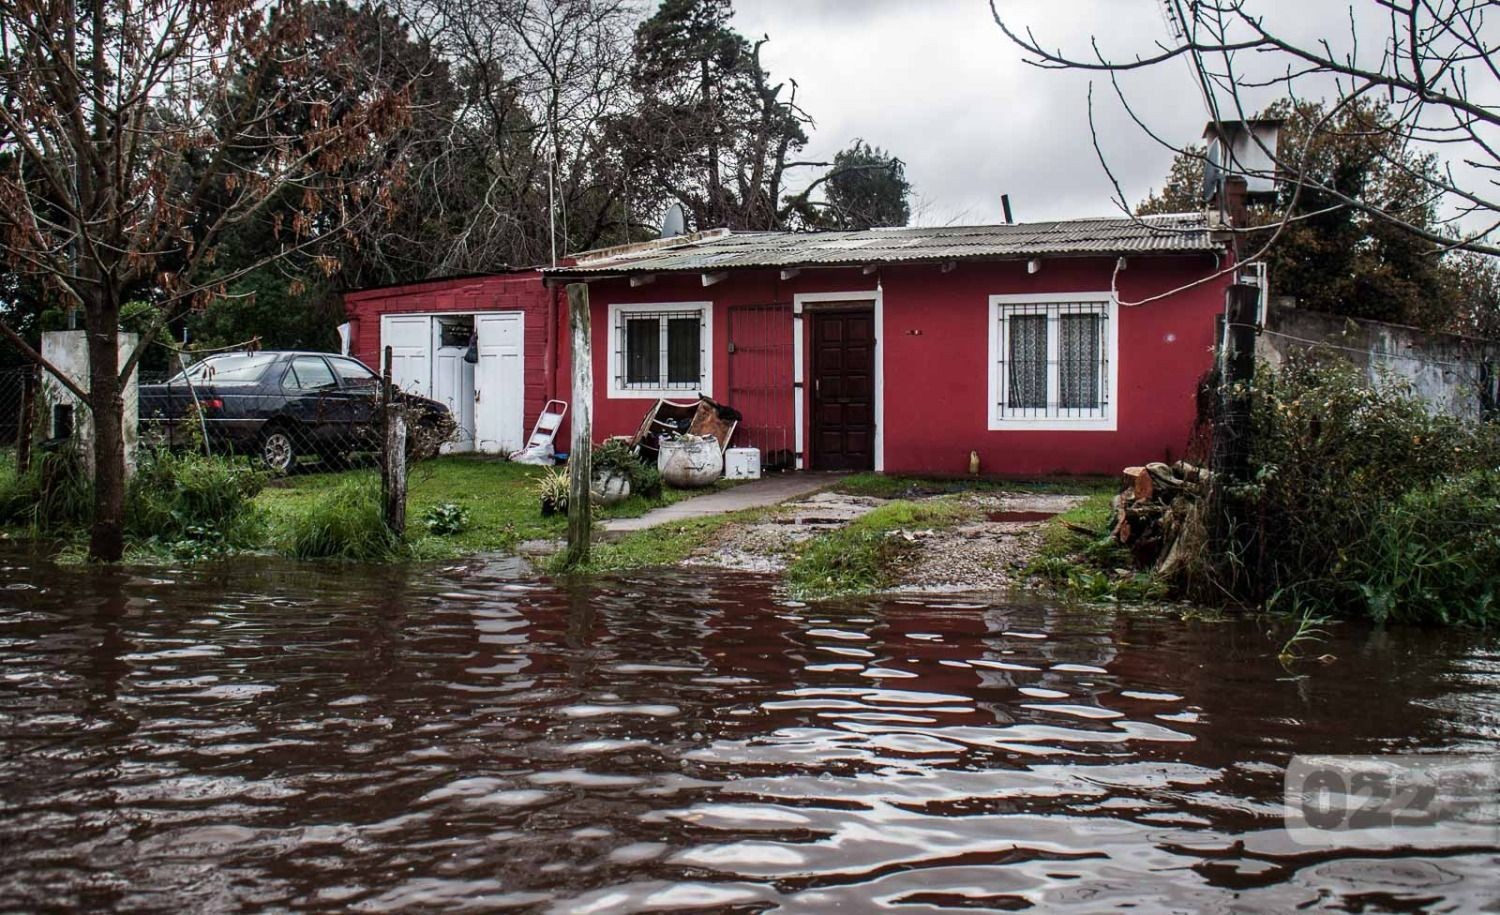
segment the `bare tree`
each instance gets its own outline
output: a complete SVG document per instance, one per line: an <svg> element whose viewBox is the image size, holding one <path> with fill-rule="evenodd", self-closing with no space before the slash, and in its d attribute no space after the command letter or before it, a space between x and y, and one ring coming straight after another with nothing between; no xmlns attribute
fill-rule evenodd
<svg viewBox="0 0 1500 915"><path fill-rule="evenodd" d="M429 139L426 158L411 172L404 211L422 218L374 228L366 253L386 270L378 282L490 269L500 265L544 263L567 251L629 238L631 184L618 151L609 147L604 122L629 107L627 77L632 29L639 13L629 0L407 0L406 12L437 48L451 74L458 102Z"/></svg>
<svg viewBox="0 0 1500 915"><path fill-rule="evenodd" d="M1132 118L1157 141L1179 154L1204 155L1158 137L1135 113L1116 78L1122 73L1187 63L1214 122L1248 120L1255 108L1246 96L1267 90L1299 103L1304 87L1331 94L1326 108L1329 124L1352 105L1383 101L1391 116L1381 128L1394 134L1386 165L1401 170L1408 146L1443 150L1448 165L1413 176L1443 219L1431 226L1409 219L1402 208L1387 208L1358 198L1305 170L1300 156L1261 148L1264 153L1276 153L1261 174L1311 189L1345 207L1427 239L1444 250L1458 248L1494 255L1500 251L1491 236L1500 221L1500 24L1486 19L1494 4L1469 0L1357 0L1348 6L1348 34L1304 42L1294 41L1290 10L1280 21L1258 12L1252 0L1163 0L1172 38L1133 55L1106 55L1097 40L1082 54L1045 44L1031 29L1019 27L991 0L992 17L1034 66L1096 72L1108 76Z"/></svg>
<svg viewBox="0 0 1500 915"><path fill-rule="evenodd" d="M53 296L84 315L90 363L88 389L48 367L89 406L93 420L95 482L90 557L110 562L122 556L125 473L122 390L145 349L173 317L208 300L238 275L292 253L381 207L387 200L385 184L371 180L373 167L389 161L375 152L407 120L406 86L360 69L362 58L343 46L311 43L304 9L296 0L0 0L0 251L15 271L36 277ZM278 245L229 272L214 268L220 244L234 228L260 218L274 219ZM122 362L118 356L121 305L144 290L159 310L134 353ZM0 332L38 362L44 361L13 329L0 324Z"/></svg>

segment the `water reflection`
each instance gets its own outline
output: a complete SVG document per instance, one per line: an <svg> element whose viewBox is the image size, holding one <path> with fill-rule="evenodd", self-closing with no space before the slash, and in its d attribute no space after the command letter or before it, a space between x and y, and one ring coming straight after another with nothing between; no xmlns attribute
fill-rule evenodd
<svg viewBox="0 0 1500 915"><path fill-rule="evenodd" d="M581 911L825 909L923 911L1230 907L1477 908L1495 901L1493 850L1433 847L1390 856L1356 848L1310 855L1279 833L1281 769L1291 753L1496 748L1500 666L1493 640L1458 634L1342 630L1328 648L1339 660L1305 679L1290 679L1274 662L1275 644L1255 623L1187 623L1135 614L941 598L808 606L777 598L759 578L660 574L567 588L517 579L513 566L469 564L434 570L318 569L267 562L176 572L65 571L21 552L0 553L0 841L8 852L0 890L14 908L90 906L157 909L252 907L452 908Z"/></svg>

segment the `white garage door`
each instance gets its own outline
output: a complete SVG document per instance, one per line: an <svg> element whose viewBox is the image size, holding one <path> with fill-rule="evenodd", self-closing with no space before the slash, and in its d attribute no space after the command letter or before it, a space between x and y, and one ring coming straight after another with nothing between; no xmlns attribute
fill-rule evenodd
<svg viewBox="0 0 1500 915"><path fill-rule="evenodd" d="M504 453L520 449L524 443L524 349L523 342L524 312L486 312L475 315L479 360L476 370L475 432L477 450L492 453Z"/></svg>
<svg viewBox="0 0 1500 915"><path fill-rule="evenodd" d="M384 360L384 348L392 348L392 381L404 391L424 397L431 397L431 376L432 318L425 315L387 315L382 318L381 350L380 359ZM379 371L381 366L372 366Z"/></svg>

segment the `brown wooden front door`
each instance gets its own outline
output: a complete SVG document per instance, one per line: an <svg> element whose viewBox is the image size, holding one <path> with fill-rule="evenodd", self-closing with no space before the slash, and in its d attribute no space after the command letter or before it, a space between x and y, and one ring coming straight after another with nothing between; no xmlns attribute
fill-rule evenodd
<svg viewBox="0 0 1500 915"><path fill-rule="evenodd" d="M812 323L812 464L816 470L873 470L875 421L874 412L874 317L871 308L856 310L827 310L810 312Z"/></svg>

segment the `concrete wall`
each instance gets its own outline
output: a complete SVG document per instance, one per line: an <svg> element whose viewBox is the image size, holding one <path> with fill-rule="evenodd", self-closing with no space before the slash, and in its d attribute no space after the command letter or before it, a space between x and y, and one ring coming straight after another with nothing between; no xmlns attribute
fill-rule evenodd
<svg viewBox="0 0 1500 915"><path fill-rule="evenodd" d="M93 424L91 411L48 371L42 373L45 413L41 418L42 435L46 438L54 437L54 405L69 405L73 407L73 435L85 466L92 477L93 470ZM85 391L90 391L90 376L86 332L82 330L43 332L41 354ZM123 392L124 406L123 432L127 475L134 471L138 429L138 374L133 372ZM138 342L137 334L122 332L119 336L119 360L123 364L134 351Z"/></svg>
<svg viewBox="0 0 1500 915"><path fill-rule="evenodd" d="M1274 365L1280 363L1288 352L1317 345L1332 346L1365 372L1371 384L1406 383L1437 412L1474 420L1495 415L1500 367L1500 344L1451 334L1430 333L1403 325L1356 319L1296 308L1283 301L1274 305L1267 316L1265 330L1258 339L1256 355Z"/></svg>

